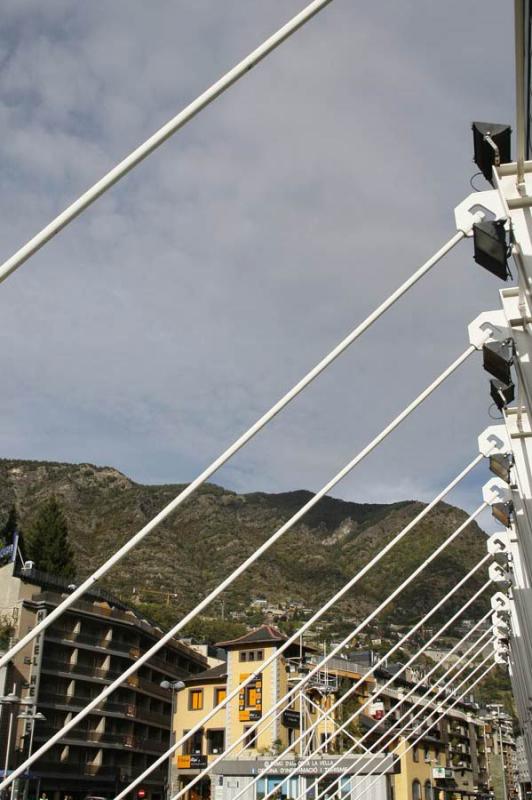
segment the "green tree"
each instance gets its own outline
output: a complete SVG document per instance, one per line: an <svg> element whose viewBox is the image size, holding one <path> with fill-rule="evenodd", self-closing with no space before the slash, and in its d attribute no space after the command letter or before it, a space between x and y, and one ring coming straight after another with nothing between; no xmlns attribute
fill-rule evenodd
<svg viewBox="0 0 532 800"><path fill-rule="evenodd" d="M6 521L0 530L0 545L12 543L13 534L17 529L18 522L17 513L15 506L12 506L10 510Z"/></svg>
<svg viewBox="0 0 532 800"><path fill-rule="evenodd" d="M55 497L51 497L39 509L26 535L28 554L30 559L35 562L37 568L43 571L68 578L74 577L75 571L73 553L68 540L68 528L62 509Z"/></svg>

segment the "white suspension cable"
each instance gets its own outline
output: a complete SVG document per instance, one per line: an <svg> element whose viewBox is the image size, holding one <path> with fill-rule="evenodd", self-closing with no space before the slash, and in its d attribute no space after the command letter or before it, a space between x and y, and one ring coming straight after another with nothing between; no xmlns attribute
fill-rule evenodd
<svg viewBox="0 0 532 800"><path fill-rule="evenodd" d="M333 648L329 654L324 658L282 698L276 702L263 718L250 726L248 733L256 730L259 725L299 691L302 687L318 673L328 661L344 649L361 631L374 618L420 574L428 562L424 562L409 578L400 585L341 642ZM143 781L151 772L166 761L188 739L198 731L221 709L236 696L241 689L258 676L261 671L274 661L276 656L270 656L262 665L231 691L223 701L216 706L179 739L164 753L140 775L131 782L128 787L120 792L114 800L120 800L133 788ZM456 538L488 505L484 503L456 529L449 539L438 548L438 556L450 544L450 540ZM290 643L298 639L305 626L304 624L279 650L277 656ZM246 734L242 734L224 753L230 752L244 740ZM223 759L224 754L213 760L206 769L211 769ZM360 578L362 570L357 574Z"/></svg>
<svg viewBox="0 0 532 800"><path fill-rule="evenodd" d="M461 702L464 696L470 693L475 687L495 666L495 661L486 668L481 675L465 690L446 708L445 707L438 717L430 725L434 726L460 702ZM471 679L484 665L488 661L493 658L493 653L489 653L483 660L459 685L456 690ZM400 756L405 756L409 751L415 747L425 734L421 732L421 735L405 749L401 751ZM376 782L377 778L368 786L362 792L367 793ZM447 699L445 699L436 710L437 714L445 705ZM360 794L355 797L351 800L359 800ZM424 723L422 722L416 727L419 728ZM433 711L430 716L434 713Z"/></svg>
<svg viewBox="0 0 532 800"><path fill-rule="evenodd" d="M365 682L368 676L372 674L418 630L439 610L455 592L463 586L486 562L492 558L491 554L486 554L451 590L448 594L444 597L394 645L389 649L386 655L380 658L362 678L351 685L344 695L331 706L329 713L333 712ZM393 677L386 682L380 691L385 690L416 660L421 653L441 635L440 631L431 637L423 647L411 657L407 661ZM272 760L265 769L244 788L248 789L273 769L287 752L283 751ZM286 777L287 781L296 775L300 769L306 765L312 756L305 756L294 769L289 772ZM292 742L291 747L295 747L304 736L315 730L320 721L316 720L303 735L302 734ZM370 699L357 708L354 716L358 716L372 703L372 699ZM442 628L443 631L462 614L462 608L458 613L452 616ZM318 749L322 749L325 743L330 743L334 737L327 737ZM273 790L263 796L262 800L269 800L275 790ZM487 588L488 582L474 596L474 600ZM336 732L335 736L345 728L348 723L342 723ZM244 793L245 789L237 793L232 800L238 800ZM172 799L177 800L179 793Z"/></svg>
<svg viewBox="0 0 532 800"><path fill-rule="evenodd" d="M316 703L310 697L306 696L306 700L315 710L325 722L331 722L334 729L338 727L340 723L336 720L330 718L330 711L326 710L325 711ZM348 731L343 731L353 742L355 747L361 747L365 752L369 752L368 748L361 744L361 739L356 737ZM276 719L282 714L282 710L276 714L274 719ZM243 751L242 748L235 756L237 759ZM272 720L270 720L266 729L267 730L272 724ZM264 733L264 730L260 732Z"/></svg>
<svg viewBox="0 0 532 800"><path fill-rule="evenodd" d="M362 568L356 574L352 579L329 600L305 623L271 656L264 662L260 668L252 673L229 693L224 700L219 703L169 749L155 761L124 790L115 799L120 800L133 787L140 783L155 769L162 764L189 738L202 728L214 715L228 704L239 692L244 687L257 678L258 674L272 663L344 595L390 550L424 517L439 503L442 498L468 474L482 460L482 456L477 456L465 469L410 522ZM383 604L351 634L332 650L308 675L293 688L294 693L317 673L327 661L341 651L384 606L394 598L390 597ZM482 505L463 525L462 530L483 510ZM245 739L243 734L234 744L235 746ZM275 707L280 707L282 700ZM215 759L212 764L218 763Z"/></svg>
<svg viewBox="0 0 532 800"><path fill-rule="evenodd" d="M219 79L141 145L132 152L31 239L0 267L0 282L1 282L115 184L213 101L222 94L300 28L333 1L331 0L314 0L275 33Z"/></svg>
<svg viewBox="0 0 532 800"><path fill-rule="evenodd" d="M386 739L390 739L390 733L409 717L406 723L392 738L399 738L415 720L425 712L429 703L433 705L439 696L448 691L448 686L442 685L435 695L434 690L438 685L443 683L450 674L455 671L460 661L464 662L461 667L453 677L451 681L456 681L457 677L464 672L487 646L492 646L493 639L491 629L482 634L455 663L451 664L445 672L434 685L429 686L423 696L413 700L414 705L420 706L420 710L410 719L411 709L406 710L391 726L384 731L370 749L375 751ZM405 702L420 688L430 675L439 668L440 664L436 664L431 670L418 681L401 700L401 704ZM335 769L354 751L355 747L349 747L335 764ZM382 726L386 720L395 713L395 708L391 708L378 723ZM472 633L471 629L453 649L454 651L466 641L467 637ZM320 781L333 771L331 766L320 775ZM361 743L371 736L374 731L370 730L360 739ZM478 644L488 637L492 638L479 649ZM491 613L491 609L475 627L479 626ZM362 769L351 774L352 779L359 776ZM325 791L316 795L315 800L320 800ZM441 663L449 658L452 651L449 651ZM302 800L301 794L294 800ZM340 780L348 767L346 767L339 779ZM353 717L349 717L348 724L352 721ZM477 651L470 657L473 650ZM316 755L317 751L312 755Z"/></svg>
<svg viewBox="0 0 532 800"><path fill-rule="evenodd" d="M417 730L429 721L435 712L438 713L443 708L443 712L440 717L431 724L431 727L439 722L445 715L449 713L462 698L466 694L473 688L472 686L459 696L456 702L451 704L445 710L445 705L450 699L447 694L439 704L436 709L431 709L430 712L425 719L420 721L418 725L414 728L414 732ZM453 690L454 694L466 683L470 680L473 675L489 660L493 653L489 653L484 660L463 679ZM374 776L368 775L356 797L357 800L376 783ZM410 721L397 733L395 734L394 738L397 738L397 745L395 751L397 754L397 748L401 746L400 737L406 733L408 735L412 735L412 731L409 731ZM404 756L422 739L425 734L424 731L419 738L412 745L401 751L399 757ZM467 666L471 666L474 659L469 659ZM364 786L372 777L373 779L369 785ZM460 671L461 674L466 667L465 665ZM442 691L444 692L448 687L443 687ZM488 643L493 645L493 639ZM474 658L478 658L478 652ZM485 644L482 650L486 648ZM355 773L354 776L361 773ZM321 798L322 794L317 796Z"/></svg>
<svg viewBox="0 0 532 800"><path fill-rule="evenodd" d="M30 642L116 565L153 530L181 505L222 466L299 394L363 333L459 241L465 236L467 232L459 231L445 245L342 341L254 424L169 503L148 523L121 547L38 624L6 652L0 659L0 668L5 665ZM196 614L204 608L254 561L249 559L198 606ZM460 365L475 349L470 346L427 391L427 396ZM357 464L353 462L326 486L332 488ZM255 552L260 555L276 539L271 539ZM275 535L280 536L285 532L283 528ZM301 517L309 509L305 505ZM414 409L409 407L405 417Z"/></svg>
<svg viewBox="0 0 532 800"><path fill-rule="evenodd" d="M193 619L269 548L344 477L370 453L442 383L476 350L471 345L431 384L390 423L330 481L301 508L227 578L178 623L141 656L113 682L106 687L46 742L0 783L0 790L23 772L24 768L36 760L98 705L129 677L133 674L178 632ZM51 612L44 621L49 620L55 613ZM40 627L37 625L32 634Z"/></svg>
<svg viewBox="0 0 532 800"><path fill-rule="evenodd" d="M473 671L470 675L465 678L455 687L454 692L458 691L464 683L471 679L472 675L480 670L484 664L491 658L493 658L493 652L492 650ZM473 687L472 686L456 698L448 709L443 711L438 718L431 723L432 725L437 724L448 711L459 703L462 699L464 695L469 693ZM423 737L424 733L422 732L420 736L410 745L409 749L415 746ZM412 733L413 733L422 726L423 722L422 720L416 727ZM484 678L484 673L474 685ZM490 666L490 670L495 666L495 662ZM432 717L433 711L430 716Z"/></svg>
<svg viewBox="0 0 532 800"><path fill-rule="evenodd" d="M341 699L335 702L329 709L330 714L363 684L372 673L382 665L387 658L407 641L410 636L417 630L462 586L467 582L470 578L491 556L487 555L478 562L472 570L443 598L406 634L389 650L387 654L377 661L360 680L352 685ZM443 548L447 547L454 538L460 534L456 530L440 547L429 556L421 566L417 568L405 582L393 592L396 596L430 563L437 558ZM263 772L251 781L247 788L256 784L258 780L270 771L282 758L286 753L286 749L272 759ZM262 721L268 717L276 708L279 704L284 703L292 696L292 689L273 706L263 719L258 721L247 730L248 735L259 727ZM310 727L293 741L288 749L296 747L299 742L315 728L317 723L313 723ZM196 781L199 777L209 773L223 757L219 757L205 767L199 775L191 780ZM378 607L378 612L389 604L390 597ZM235 747L244 736L244 733L231 747L226 749L226 753ZM346 638L350 641L360 631L356 629ZM178 800L185 790L181 790L171 800ZM245 790L240 790L232 800L238 800ZM373 611L366 619L365 624L376 615ZM306 764L309 759L305 758L299 766ZM288 774L288 778L292 777L297 771L293 771ZM308 681L311 673L303 680ZM341 643L342 648L346 645ZM267 794L263 799L267 799Z"/></svg>
<svg viewBox="0 0 532 800"><path fill-rule="evenodd" d="M451 656L478 628L492 613L490 610L481 618L445 656L441 663ZM485 583L461 608L454 617L457 618L478 599L478 598L491 584L491 580ZM320 716L318 722L330 717L331 712L330 708L323 711L320 708L319 712ZM423 676L423 680L428 679L441 666L437 663L427 674ZM453 619L444 624L435 636L439 637L455 619ZM272 724L271 720L265 729L261 728L262 735ZM358 743L362 743L369 734L369 732L361 738ZM234 755L237 759L244 749L244 747ZM351 724L352 718L347 720L347 724ZM348 733L345 727L343 733ZM386 714L381 722L387 718ZM425 649L431 644L429 642ZM318 798L313 799L318 800Z"/></svg>

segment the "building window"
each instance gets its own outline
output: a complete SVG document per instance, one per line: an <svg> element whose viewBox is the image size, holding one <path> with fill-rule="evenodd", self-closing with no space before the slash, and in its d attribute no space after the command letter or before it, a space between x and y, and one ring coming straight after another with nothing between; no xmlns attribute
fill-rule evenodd
<svg viewBox="0 0 532 800"><path fill-rule="evenodd" d="M189 710L203 710L203 689L189 689Z"/></svg>
<svg viewBox="0 0 532 800"><path fill-rule="evenodd" d="M417 779L413 781L412 786L412 800L421 800L421 786L420 782Z"/></svg>
<svg viewBox="0 0 532 800"><path fill-rule="evenodd" d="M245 704L246 708L250 707L255 708L257 703L257 693L255 684L252 683L245 688Z"/></svg>
<svg viewBox="0 0 532 800"><path fill-rule="evenodd" d="M225 745L225 733L224 729L213 729L207 731L207 753L215 755L220 754L224 751Z"/></svg>
<svg viewBox="0 0 532 800"><path fill-rule="evenodd" d="M183 755L202 755L203 731L201 730L197 731L191 736L183 743ZM188 731L183 731L183 736L187 735Z"/></svg>
<svg viewBox="0 0 532 800"><path fill-rule="evenodd" d="M254 651L252 650L248 650L244 651L239 651L239 662L245 662L262 661L264 658L264 650L258 650Z"/></svg>
<svg viewBox="0 0 532 800"><path fill-rule="evenodd" d="M214 692L214 705L216 706L220 703L226 698L227 693L225 687L215 687Z"/></svg>
<svg viewBox="0 0 532 800"><path fill-rule="evenodd" d="M257 800L261 800L268 794L275 791L279 795L289 800L295 800L301 796L300 793L299 776L295 776L288 779L283 779L278 777L260 778L257 783L256 795ZM312 778L313 782L316 779Z"/></svg>
<svg viewBox="0 0 532 800"><path fill-rule="evenodd" d="M412 758L414 762L418 762L419 760L419 751L417 745L413 747L412 752Z"/></svg>
<svg viewBox="0 0 532 800"><path fill-rule="evenodd" d="M257 735L256 728L254 731L251 726L244 726L244 732L246 735L242 746L246 749L254 748L257 740Z"/></svg>
<svg viewBox="0 0 532 800"><path fill-rule="evenodd" d="M431 757L431 753L429 745L425 745L424 748L424 761L429 764Z"/></svg>
<svg viewBox="0 0 532 800"><path fill-rule="evenodd" d="M433 800L433 794L431 782L427 780L424 785L424 800Z"/></svg>
<svg viewBox="0 0 532 800"><path fill-rule="evenodd" d="M342 800L348 800L351 796L351 783L350 776L343 776L340 780L339 790L338 797Z"/></svg>

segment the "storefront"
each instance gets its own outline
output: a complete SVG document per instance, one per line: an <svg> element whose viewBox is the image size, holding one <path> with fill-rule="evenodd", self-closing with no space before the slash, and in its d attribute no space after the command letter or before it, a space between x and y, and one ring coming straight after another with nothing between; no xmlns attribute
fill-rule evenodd
<svg viewBox="0 0 532 800"><path fill-rule="evenodd" d="M269 769L273 759L239 760L226 760L217 765L212 772L212 800L231 800L244 789L242 800L261 800L273 790L278 800L296 800L301 796L312 800L322 793L324 800L353 800L364 788L366 800L390 800L389 775L394 773L394 758L388 754L371 756L327 757L310 760L299 768L299 764L303 759L282 760ZM295 768L297 773L288 777Z"/></svg>

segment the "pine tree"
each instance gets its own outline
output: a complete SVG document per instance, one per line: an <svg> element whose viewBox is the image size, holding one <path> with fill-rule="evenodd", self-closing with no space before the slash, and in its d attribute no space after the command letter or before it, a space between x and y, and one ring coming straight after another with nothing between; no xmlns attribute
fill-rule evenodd
<svg viewBox="0 0 532 800"><path fill-rule="evenodd" d="M55 497L51 497L40 508L26 535L26 539L29 558L34 561L37 568L45 572L68 578L74 577L75 571L73 553L68 540L68 530L66 520L60 505Z"/></svg>
<svg viewBox="0 0 532 800"><path fill-rule="evenodd" d="M7 520L0 530L0 545L8 545L12 543L13 539L13 535L17 529L18 524L17 513L15 506L12 506L9 512Z"/></svg>

